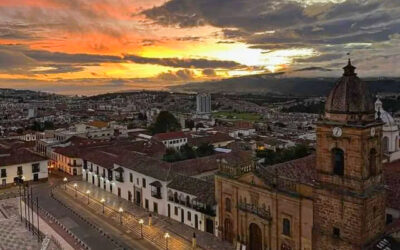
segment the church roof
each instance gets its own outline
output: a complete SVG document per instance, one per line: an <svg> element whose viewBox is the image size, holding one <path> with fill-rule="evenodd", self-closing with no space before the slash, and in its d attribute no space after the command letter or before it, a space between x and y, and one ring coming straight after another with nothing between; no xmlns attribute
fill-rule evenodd
<svg viewBox="0 0 400 250"><path fill-rule="evenodd" d="M374 114L374 105L373 98L368 89L365 83L359 78L355 72L356 67L352 66L350 59L349 60L348 65L344 67L344 75L340 78L331 91L328 97L325 105L325 109L326 113L351 115L352 114ZM346 117L347 121L352 116ZM358 116L352 119L360 119Z"/></svg>
<svg viewBox="0 0 400 250"><path fill-rule="evenodd" d="M315 169L316 159L315 153L305 157L285 162L270 166L260 167L256 170L256 174L267 181L270 181L273 177L277 177L282 180L285 180L308 185L314 185L317 178ZM279 183L276 184L279 186Z"/></svg>

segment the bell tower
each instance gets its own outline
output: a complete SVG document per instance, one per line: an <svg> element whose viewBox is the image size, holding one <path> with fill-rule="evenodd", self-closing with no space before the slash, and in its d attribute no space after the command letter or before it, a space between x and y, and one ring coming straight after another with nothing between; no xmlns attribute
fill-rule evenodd
<svg viewBox="0 0 400 250"><path fill-rule="evenodd" d="M353 249L365 249L382 235L385 225L385 192L382 180L382 154L381 149L382 123L379 117L375 120L375 112L373 99L366 85L358 78L354 67L349 59L348 65L344 67L344 73L330 92L325 105L325 114L317 123L317 152L316 169L317 175L316 186L314 190L314 209L313 248L330 250Z"/></svg>

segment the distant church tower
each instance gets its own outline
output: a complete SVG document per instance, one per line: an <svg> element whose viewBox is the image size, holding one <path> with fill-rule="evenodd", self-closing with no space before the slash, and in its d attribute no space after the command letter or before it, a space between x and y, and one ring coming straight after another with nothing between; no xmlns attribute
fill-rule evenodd
<svg viewBox="0 0 400 250"><path fill-rule="evenodd" d="M313 249L336 250L365 249L382 235L385 225L385 192L382 176L382 154L381 150L382 122L379 117L376 119L373 99L365 84L358 78L354 67L349 60L342 77L336 84L328 96L325 107L325 116L317 123L317 160L316 164L317 178L317 185L314 191L314 206Z"/></svg>

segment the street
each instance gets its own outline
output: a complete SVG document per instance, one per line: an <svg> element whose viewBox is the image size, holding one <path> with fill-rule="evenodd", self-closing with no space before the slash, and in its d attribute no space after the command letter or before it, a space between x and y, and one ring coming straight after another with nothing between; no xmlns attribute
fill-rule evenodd
<svg viewBox="0 0 400 250"><path fill-rule="evenodd" d="M51 197L51 189L57 184L61 182L61 178L56 176L52 176L47 183L38 184L33 186L33 195L39 197L39 206L51 214L73 233L79 237L82 241L92 249L98 250L125 249L154 249L154 246L142 240L135 240L126 233L104 221L99 217L93 214L88 213L86 210L78 206L74 208L79 211L79 215L61 204L61 203ZM96 227L102 230L108 237L104 236ZM68 205L76 204L72 202ZM96 226L92 227L89 223Z"/></svg>

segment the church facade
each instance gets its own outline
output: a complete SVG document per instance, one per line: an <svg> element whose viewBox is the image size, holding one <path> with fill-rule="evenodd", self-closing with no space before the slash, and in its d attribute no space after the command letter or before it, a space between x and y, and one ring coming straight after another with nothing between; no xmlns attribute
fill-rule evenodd
<svg viewBox="0 0 400 250"><path fill-rule="evenodd" d="M324 116L317 123L317 140L316 153L303 158L267 167L253 165L229 166L222 166L215 180L215 189L218 208L217 212L218 222L218 236L223 239L252 250L270 249L291 250L300 250L322 249L326 250L369 249L383 235L385 228L385 212L386 192L383 184L382 167L382 122L380 117L375 117L375 109L373 99L366 86L357 76L349 59L343 75L335 85L327 99Z"/></svg>

